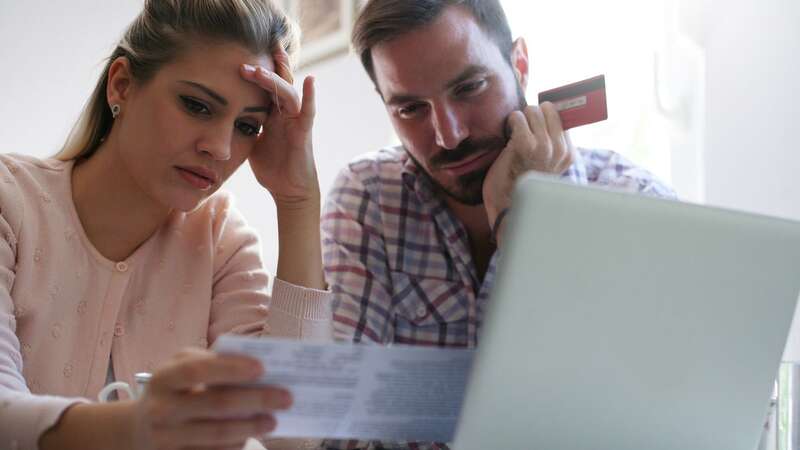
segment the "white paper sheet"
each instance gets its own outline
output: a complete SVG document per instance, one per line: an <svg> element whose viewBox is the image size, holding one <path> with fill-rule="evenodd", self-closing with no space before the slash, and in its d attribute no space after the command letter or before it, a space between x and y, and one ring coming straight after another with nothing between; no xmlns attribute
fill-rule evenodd
<svg viewBox="0 0 800 450"><path fill-rule="evenodd" d="M279 385L293 392L294 402L292 409L276 414L278 425L272 436L347 439L377 439L391 441L427 441L448 442L453 439L474 354L474 350L402 346L355 345L339 343L315 343L275 338L255 338L225 335L216 340L214 350L220 353L247 354L262 361L266 372L258 384Z"/></svg>

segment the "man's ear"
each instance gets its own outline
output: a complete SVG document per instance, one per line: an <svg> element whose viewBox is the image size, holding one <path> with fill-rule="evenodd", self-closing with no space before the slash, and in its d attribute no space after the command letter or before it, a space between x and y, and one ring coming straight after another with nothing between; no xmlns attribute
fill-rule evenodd
<svg viewBox="0 0 800 450"><path fill-rule="evenodd" d="M527 46L523 38L520 37L515 40L512 46L510 58L512 69L523 91L526 91L529 75L529 61L528 57Z"/></svg>
<svg viewBox="0 0 800 450"><path fill-rule="evenodd" d="M109 105L119 105L124 112L125 104L130 94L133 84L133 79L129 60L125 57L117 57L111 64L108 71L108 77L107 81L106 94Z"/></svg>

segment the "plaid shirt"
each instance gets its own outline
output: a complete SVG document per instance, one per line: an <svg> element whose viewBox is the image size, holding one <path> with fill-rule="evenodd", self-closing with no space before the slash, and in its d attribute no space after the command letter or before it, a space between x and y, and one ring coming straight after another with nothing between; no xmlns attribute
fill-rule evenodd
<svg viewBox="0 0 800 450"><path fill-rule="evenodd" d="M334 330L337 339L384 344L396 343L448 347L475 347L487 302L495 277L497 252L493 255L482 283L470 253L466 229L435 193L429 180L417 167L401 147L382 150L357 159L341 172L328 198L322 220L325 274L334 294ZM601 185L655 196L674 197L673 191L645 171L613 152L580 149L575 161L563 176L575 183ZM419 443L341 442L325 442L322 447L333 449L448 449L445 444Z"/></svg>

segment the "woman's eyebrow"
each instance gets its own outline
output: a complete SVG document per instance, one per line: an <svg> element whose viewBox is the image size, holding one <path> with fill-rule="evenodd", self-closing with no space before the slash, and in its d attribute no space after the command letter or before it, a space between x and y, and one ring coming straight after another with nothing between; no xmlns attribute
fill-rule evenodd
<svg viewBox="0 0 800 450"><path fill-rule="evenodd" d="M179 82L200 90L202 91L217 102L224 106L228 105L227 99L210 88L200 83L186 80L179 80ZM253 113L261 112L269 114L271 110L271 106L267 105L268 106L252 106L244 108L242 112Z"/></svg>
<svg viewBox="0 0 800 450"><path fill-rule="evenodd" d="M224 97L213 90L199 83L191 81L184 80L180 80L179 82L193 87L198 89L202 91L216 101L224 106L228 106L228 101Z"/></svg>

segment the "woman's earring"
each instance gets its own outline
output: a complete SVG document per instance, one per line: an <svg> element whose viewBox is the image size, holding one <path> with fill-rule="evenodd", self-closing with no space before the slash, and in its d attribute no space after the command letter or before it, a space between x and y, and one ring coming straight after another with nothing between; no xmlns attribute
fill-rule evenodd
<svg viewBox="0 0 800 450"><path fill-rule="evenodd" d="M112 106L111 104L111 109L112 117L115 118L118 116L121 110L121 108L119 104L113 104Z"/></svg>

